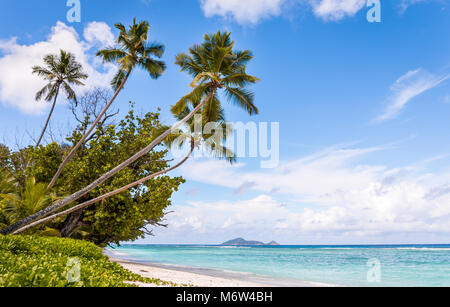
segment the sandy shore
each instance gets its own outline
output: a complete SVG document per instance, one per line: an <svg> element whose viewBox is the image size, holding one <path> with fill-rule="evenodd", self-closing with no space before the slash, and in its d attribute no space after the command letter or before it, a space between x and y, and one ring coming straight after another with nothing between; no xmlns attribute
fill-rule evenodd
<svg viewBox="0 0 450 307"><path fill-rule="evenodd" d="M199 287L269 287L272 285L259 283L231 278L218 277L172 269L164 268L150 265L134 263L124 260L114 258L110 258L111 261L118 263L130 271L144 277L158 279L180 285ZM136 285L144 287L154 287L157 285L149 284L135 283Z"/></svg>

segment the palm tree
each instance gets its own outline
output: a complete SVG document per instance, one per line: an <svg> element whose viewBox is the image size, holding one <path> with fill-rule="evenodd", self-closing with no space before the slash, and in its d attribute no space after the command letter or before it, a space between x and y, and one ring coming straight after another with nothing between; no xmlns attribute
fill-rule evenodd
<svg viewBox="0 0 450 307"><path fill-rule="evenodd" d="M205 41L200 45L195 45L190 48L190 55L184 54L177 56L176 63L180 66L182 71L187 71L195 78L191 85L194 89L179 101L171 110L176 114L182 114L189 102L200 101L189 114L155 139L149 145L87 186L51 206L16 223L0 231L1 235L12 233L25 226L54 212L82 197L149 152L165 140L173 133L177 133L180 127L186 123L201 110L206 110L214 104L220 104L218 90L223 89L230 100L246 110L250 114L257 114L258 110L253 102L254 94L247 89L248 85L256 83L259 79L246 73L246 64L253 58L250 51L233 51L234 43L230 38L230 33L221 33L220 31L215 34L205 35ZM218 111L222 108L214 108Z"/></svg>
<svg viewBox="0 0 450 307"><path fill-rule="evenodd" d="M189 119L184 125L185 129L181 129L176 132L174 132L163 141L167 147L173 148L174 146L183 147L186 142L190 142L191 146L202 147L217 159L225 159L231 164L236 161L236 157L232 150L225 147L224 144L228 135L232 133L232 127L226 124L225 113L218 100L216 100L194 116ZM191 107L186 105L184 112L173 114L180 122L191 113ZM189 103L194 108L201 102L199 101L190 101ZM202 127L201 131L196 131L198 127Z"/></svg>
<svg viewBox="0 0 450 307"><path fill-rule="evenodd" d="M36 182L35 178L31 177L27 181L24 188L20 187L16 193L3 194L3 201L4 211L11 221L17 221L35 213L51 205L55 198L54 194L48 192L46 188L46 184Z"/></svg>
<svg viewBox="0 0 450 307"><path fill-rule="evenodd" d="M212 104L221 102L218 97L218 90L223 89L225 94L229 100L245 110L251 115L258 114L258 110L254 103L254 94L245 87L251 84L256 83L259 79L246 73L246 64L253 58L252 54L249 50L233 52L234 43L230 38L231 33L218 31L216 34L205 35L204 42L200 45L194 45L189 50L189 54L183 53L178 55L175 63L181 67L181 71L185 71L191 75L194 79L191 85L194 89L187 95L180 100L172 109L175 114L183 112L188 102L197 101L204 97L203 101L198 105L201 109L206 104L206 110L211 109ZM216 111L221 108L215 108Z"/></svg>
<svg viewBox="0 0 450 307"><path fill-rule="evenodd" d="M194 151L195 147L199 147L203 143L206 150L219 159L225 159L231 163L235 162L236 158L233 152L229 149L223 146L223 143L226 139L227 135L231 132L226 123L223 109L216 109L219 105L214 103L214 107L206 112L206 108L201 114L201 116L195 116L188 121L185 125L185 130L178 130L167 137L164 142L167 147L175 147L173 146L183 147L188 142L190 146L190 150L185 158L174 166L160 172L152 174L133 183L120 188L96 198L85 202L63 211L44 218L27 225L16 231L12 234L19 234L25 231L48 222L55 219L89 207L99 202L131 189L156 177L163 175L176 169L183 165L190 157ZM222 136L216 138L210 133L200 135L195 131L198 124L203 126L209 125L212 130L221 131L218 133ZM181 114L174 114L179 121L192 111L188 106ZM168 127L161 127L162 132L170 128ZM196 106L200 102L192 102L192 106Z"/></svg>
<svg viewBox="0 0 450 307"><path fill-rule="evenodd" d="M161 58L164 53L164 46L160 44L148 42L148 33L150 29L148 22L144 21L136 24L136 17L128 30L121 23L114 25L120 32L116 41L117 47L100 50L96 55L102 57L104 63L106 62L118 64L119 68L111 83L115 93L90 127L75 146L72 149L62 162L50 183L49 188L53 187L64 168L74 155L77 150L81 147L87 138L94 130L101 119L105 114L120 92L123 88L133 70L138 67L149 73L152 79L157 79L162 75L166 68L165 63L152 57Z"/></svg>
<svg viewBox="0 0 450 307"><path fill-rule="evenodd" d="M53 104L42 132L36 145L37 148L42 140L49 123L51 117L55 108L58 96L61 89L65 92L67 99L76 101L76 95L71 86L76 85L80 86L84 85L80 80L86 79L88 76L83 73L81 64L76 61L73 54L60 50L60 55L48 55L44 57L45 66L33 66L33 74L36 74L49 82L49 83L36 93L35 99L39 102L43 97L45 101L49 102L53 100Z"/></svg>
<svg viewBox="0 0 450 307"><path fill-rule="evenodd" d="M167 173L179 167L186 162L193 152L195 147L193 141L191 144L191 149L187 156L180 162L174 166L167 169L150 175L137 181L113 191L100 196L96 198L77 205L71 208L66 210L38 220L28 224L16 230L8 232L14 235L22 233L27 230L48 222L57 218L65 216L93 205L123 192L131 189L152 179Z"/></svg>

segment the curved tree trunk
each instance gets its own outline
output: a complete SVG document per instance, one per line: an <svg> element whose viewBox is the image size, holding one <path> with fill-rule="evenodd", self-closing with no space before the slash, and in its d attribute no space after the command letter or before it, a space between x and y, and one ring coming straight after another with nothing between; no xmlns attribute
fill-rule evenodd
<svg viewBox="0 0 450 307"><path fill-rule="evenodd" d="M195 148L195 144L193 138L191 141L191 147L190 151L186 157L180 162L176 165L168 169L148 176L133 183L128 185L109 193L103 195L94 199L78 205L65 211L55 214L32 223L12 233L12 234L16 235L21 233L27 230L52 220L75 212L79 211L81 217L81 210L101 201L116 195L130 189L151 179L169 172L179 167L185 163L189 158L192 154ZM62 236L67 235L67 233L63 231L67 227L63 227ZM74 234L72 232L70 235Z"/></svg>
<svg viewBox="0 0 450 307"><path fill-rule="evenodd" d="M42 140L50 121L50 119L54 111L56 104L59 91L59 87L58 86L58 90L55 96L53 104L51 109L44 127L42 132L36 145L36 149L40 145Z"/></svg>
<svg viewBox="0 0 450 307"><path fill-rule="evenodd" d="M60 209L82 197L131 164L151 151L172 133L184 124L198 112L203 107L206 102L212 98L215 93L216 89L214 86L211 92L198 106L194 108L192 112L161 135L158 137L146 147L131 157L127 160L106 173L86 187L76 192L70 196L58 202L57 203L42 210L1 230L0 234L9 234L14 232L19 229Z"/></svg>
<svg viewBox="0 0 450 307"><path fill-rule="evenodd" d="M81 221L83 212L81 211L77 211L79 212L73 212L75 213L69 215L62 228L60 232L62 237L67 238L71 237L81 226L80 221Z"/></svg>
<svg viewBox="0 0 450 307"><path fill-rule="evenodd" d="M130 75L131 71L129 71L119 87L118 88L113 96L108 103L103 109L89 129L83 136L80 140L76 145L76 146L72 148L68 155L66 156L53 177L49 185L48 184L48 189L51 189L55 184L60 175L67 164L72 158L76 152L85 141L86 139L92 132L96 127L98 123L107 111L118 95L123 88Z"/></svg>

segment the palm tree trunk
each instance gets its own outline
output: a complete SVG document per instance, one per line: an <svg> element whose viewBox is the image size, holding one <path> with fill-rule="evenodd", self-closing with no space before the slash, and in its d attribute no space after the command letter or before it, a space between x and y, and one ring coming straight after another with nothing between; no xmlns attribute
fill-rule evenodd
<svg viewBox="0 0 450 307"><path fill-rule="evenodd" d="M131 71L130 69L121 84L117 89L115 93L108 103L103 109L89 129L83 136L80 140L76 145L63 160L48 186L48 189L51 189L55 184L60 175L67 164L72 158L73 156L80 147L84 143L86 139L92 132L96 127L98 123L107 111L118 95L123 88L130 75Z"/></svg>
<svg viewBox="0 0 450 307"><path fill-rule="evenodd" d="M44 127L39 139L36 145L36 149L40 145L46 130L49 124L50 120L51 117L54 111L56 104L59 91L59 87L58 86L58 90L56 93L53 104L51 109Z"/></svg>
<svg viewBox="0 0 450 307"><path fill-rule="evenodd" d="M60 209L82 197L131 164L151 151L172 133L184 124L198 112L204 105L208 101L214 96L216 89L213 85L211 92L195 109L183 119L174 125L164 133L158 137L146 147L131 157L127 160L110 171L104 174L89 185L57 203L38 212L1 230L0 233L6 235L14 232L19 229Z"/></svg>
<svg viewBox="0 0 450 307"><path fill-rule="evenodd" d="M185 163L189 158L192 154L195 148L195 144L193 138L191 141L191 147L190 151L186 157L182 161L176 165L168 169L148 176L133 183L111 192L86 202L73 207L67 210L50 216L29 224L14 232L11 234L15 235L19 234L27 230L52 220L72 213L83 209L101 201L121 193L158 176L165 174L179 167Z"/></svg>

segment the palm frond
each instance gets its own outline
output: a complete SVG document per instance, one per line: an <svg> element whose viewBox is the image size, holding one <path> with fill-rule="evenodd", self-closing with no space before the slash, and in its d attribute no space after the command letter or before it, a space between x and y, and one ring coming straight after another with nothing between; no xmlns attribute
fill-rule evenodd
<svg viewBox="0 0 450 307"><path fill-rule="evenodd" d="M188 103L191 103L200 101L203 97L204 96L208 94L208 90L209 86L208 84L201 84L195 88L189 93L183 97L173 106L172 105L171 112L174 114L179 114L185 110Z"/></svg>
<svg viewBox="0 0 450 307"><path fill-rule="evenodd" d="M141 53L142 56L147 57L147 55L152 55L157 57L160 58L164 55L165 49L164 45L153 42L154 43L143 43L143 51L145 51Z"/></svg>
<svg viewBox="0 0 450 307"><path fill-rule="evenodd" d="M221 160L225 160L229 162L231 164L235 163L237 160L237 158L234 152L230 149L220 144L216 143L210 138L204 142L204 144L207 150L216 158Z"/></svg>
<svg viewBox="0 0 450 307"><path fill-rule="evenodd" d="M120 69L115 75L112 80L111 83L112 88L115 90L117 90L123 82L126 76L127 72L123 70Z"/></svg>
<svg viewBox="0 0 450 307"><path fill-rule="evenodd" d="M254 93L248 90L241 88L232 88L227 86L225 90L225 92L229 100L233 102L233 103L247 111L250 115L258 114L259 113L258 109L254 104Z"/></svg>
<svg viewBox="0 0 450 307"><path fill-rule="evenodd" d="M204 145L216 158L225 159L232 163L236 161L236 155L223 144L228 136L233 133L232 128L226 121L225 112L221 105L219 91L223 90L227 98L232 102L247 111L250 115L258 114L258 110L254 103L254 93L246 88L250 85L255 84L259 79L246 73L246 65L254 57L249 50L239 51L233 51L234 43L231 39L231 33L219 31L215 33L205 35L203 43L194 45L190 48L188 53L181 53L177 55L175 63L184 71L191 75L193 79L190 85L195 89L180 99L172 108L172 112L176 118L180 120L191 114L191 110L199 105L204 97L214 91L214 95L205 103L200 111L203 130L201 137ZM194 116L186 122L192 136L197 139L195 128L198 117Z"/></svg>
<svg viewBox="0 0 450 307"><path fill-rule="evenodd" d="M35 96L35 100L37 101L41 100L43 96L47 95L47 94L50 90L52 86L52 84L50 83L46 85L43 88L37 92Z"/></svg>
<svg viewBox="0 0 450 307"><path fill-rule="evenodd" d="M65 82L63 82L62 85L64 90L66 94L67 99L74 101L76 106L78 105L77 97L75 91Z"/></svg>
<svg viewBox="0 0 450 307"><path fill-rule="evenodd" d="M203 125L207 123L219 121L223 115L223 110L221 106L220 100L218 98L216 93L210 100L206 102L205 107L204 105L202 113L203 121Z"/></svg>
<svg viewBox="0 0 450 307"><path fill-rule="evenodd" d="M154 79L158 79L164 72L166 68L166 64L162 61L155 60L147 58L139 61L138 65L142 68L149 73L150 76Z"/></svg>
<svg viewBox="0 0 450 307"><path fill-rule="evenodd" d="M249 85L257 83L257 82L261 80L253 76L244 73L240 73L238 74L234 74L227 76L221 80L222 83L227 86L238 87L242 88Z"/></svg>
<svg viewBox="0 0 450 307"><path fill-rule="evenodd" d="M97 52L96 56L98 56L102 57L104 63L107 62L116 62L116 64L118 60L128 55L125 51L122 50L117 48L106 48L108 49L104 49Z"/></svg>

